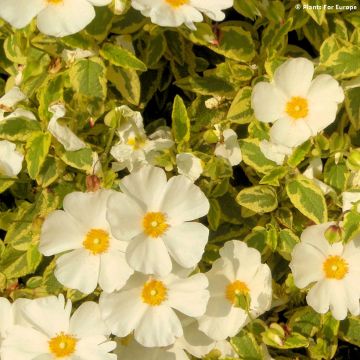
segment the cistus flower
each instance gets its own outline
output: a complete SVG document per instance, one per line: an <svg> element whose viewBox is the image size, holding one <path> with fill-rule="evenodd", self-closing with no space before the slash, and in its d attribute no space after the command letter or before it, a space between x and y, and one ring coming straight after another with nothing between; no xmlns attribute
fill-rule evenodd
<svg viewBox="0 0 360 360"><path fill-rule="evenodd" d="M95 15L94 6L103 6L109 4L112 0L0 0L0 17L11 24L14 28L21 29L28 25L35 16L37 20L37 26L40 31L45 34L57 37L62 37L77 33L83 29L94 19Z"/></svg>
<svg viewBox="0 0 360 360"><path fill-rule="evenodd" d="M24 157L21 153L16 150L16 145L13 143L3 139L0 143L0 176L4 176L12 178L17 176L20 172L22 168L22 164Z"/></svg>
<svg viewBox="0 0 360 360"><path fill-rule="evenodd" d="M219 131L221 140L217 144L214 152L216 156L224 158L229 161L231 166L235 166L239 164L242 160L242 155L241 150L239 144L237 135L234 130L230 129L225 129L222 133L218 130Z"/></svg>
<svg viewBox="0 0 360 360"><path fill-rule="evenodd" d="M304 230L301 236L301 242L294 247L292 254L292 259L290 265L294 278L295 285L299 288L302 289L310 285L311 287L306 299L308 304L317 312L323 314L330 310L334 318L338 320L342 320L346 318L348 311L355 316L360 315L360 285L359 281L360 269L360 239L359 237L346 244L339 242L332 244L329 243L325 236L325 232L336 223L330 222L322 224L311 226Z"/></svg>
<svg viewBox="0 0 360 360"><path fill-rule="evenodd" d="M131 3L132 7L140 11L145 17L150 17L152 22L161 26L176 27L184 24L192 30L197 30L193 22L201 22L203 18L202 12L211 19L217 21L222 21L226 17L222 10L229 8L233 5L233 0L132 0Z"/></svg>
<svg viewBox="0 0 360 360"><path fill-rule="evenodd" d="M331 76L326 74L319 75L313 80L314 67L312 62L304 58L298 58L294 59L290 59L276 69L273 79L270 83L266 82L260 82L255 85L253 89L251 102L257 119L262 122L269 123L273 123L270 133L271 142L288 147L295 147L301 144L324 129L335 120L338 105L344 100L344 93L338 82Z"/></svg>
<svg viewBox="0 0 360 360"><path fill-rule="evenodd" d="M134 336L137 342L146 347L168 346L174 344L175 340L183 335L183 330L181 322L174 310L192 317L198 317L204 314L209 296L207 289L208 281L204 274L196 274L187 278L183 278L174 274L170 274L165 277L148 276L136 272L128 281L126 285L121 291L110 294L102 293L99 302L103 318L112 333L120 337L124 337L134 331Z"/></svg>
<svg viewBox="0 0 360 360"><path fill-rule="evenodd" d="M134 111L127 106L123 105L115 109L121 119L120 125L117 131L120 141L112 147L110 153L117 161L112 164L113 170L117 172L126 168L131 172L137 170L143 166L152 163L158 152L170 148L174 143L169 132L164 129L159 129L148 137L145 131L142 116L140 112Z"/></svg>
<svg viewBox="0 0 360 360"><path fill-rule="evenodd" d="M1 360L10 360L61 359L72 360L117 360L116 355L108 353L115 348L116 343L107 339L108 331L100 315L99 305L94 302L83 302L71 317L72 304L70 300L66 302L62 294L58 297L50 296L33 300L24 299L18 315L16 324L10 328L2 346Z"/></svg>
<svg viewBox="0 0 360 360"><path fill-rule="evenodd" d="M199 178L203 171L203 162L197 157L194 154L190 153L181 153L176 155L176 162L178 170L178 173L187 176L190 180L194 182L195 181Z"/></svg>
<svg viewBox="0 0 360 360"><path fill-rule="evenodd" d="M172 259L181 266L185 268L191 268L199 262L203 254L208 238L209 231L205 225L191 221L200 218L209 212L209 202L203 192L186 177L182 175L172 177L168 182L165 171L159 168L150 166L144 166L138 171L132 173L122 179L120 186L123 193L115 193L109 198L107 216L112 232L115 236L128 241L128 246L126 250L126 259L130 266L135 270L148 274L167 275L172 271Z"/></svg>
<svg viewBox="0 0 360 360"><path fill-rule="evenodd" d="M105 292L111 292L121 288L133 272L125 260L125 251L127 244L114 236L106 219L107 202L113 191L101 189L96 192L87 193L75 192L69 194L64 198L63 205L64 210L56 210L46 218L41 231L39 249L41 253L47 256L61 254L56 260L55 276L59 282L69 288L76 289L86 294L93 292L98 284Z"/></svg>
<svg viewBox="0 0 360 360"><path fill-rule="evenodd" d="M205 315L199 319L199 329L211 338L215 340L223 340L230 336L234 336L250 321L250 317L255 318L262 314L270 308L272 297L272 279L270 270L267 264L261 264L261 257L259 251L248 247L246 243L237 240L227 241L220 251L220 258L214 262L211 270L205 274L209 281L209 287L210 297L207 309ZM239 297L248 298L248 307L247 309L240 305L239 301Z"/></svg>

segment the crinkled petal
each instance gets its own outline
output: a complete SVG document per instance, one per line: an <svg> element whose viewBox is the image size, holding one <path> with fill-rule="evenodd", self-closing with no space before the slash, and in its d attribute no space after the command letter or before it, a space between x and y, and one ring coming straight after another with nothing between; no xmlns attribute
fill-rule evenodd
<svg viewBox="0 0 360 360"><path fill-rule="evenodd" d="M267 123L274 122L280 118L284 110L286 98L282 93L277 90L273 83L259 82L254 87L252 92L251 103L253 109L256 117L259 121Z"/></svg>
<svg viewBox="0 0 360 360"><path fill-rule="evenodd" d="M42 0L31 0L33 1L25 0L2 0L0 8L0 17L8 22L16 28L22 28L29 24L34 17L46 7L46 3ZM21 11L18 10L21 9Z"/></svg>
<svg viewBox="0 0 360 360"><path fill-rule="evenodd" d="M287 117L283 117L276 121L273 125L270 131L270 136L271 142L276 144L285 146L290 148L295 147L300 145L310 138L312 135L311 131L306 121L302 120L292 120Z"/></svg>
<svg viewBox="0 0 360 360"><path fill-rule="evenodd" d="M42 254L49 256L70 250L82 248L82 245L86 231L75 219L65 212L60 210L58 210L53 212L46 218L41 230L39 249Z"/></svg>
<svg viewBox="0 0 360 360"><path fill-rule="evenodd" d="M305 58L294 58L288 60L277 68L275 72L274 77L275 86L280 89L287 96L298 96L305 97L308 93L310 87L314 72L314 68L313 63L309 60Z"/></svg>
<svg viewBox="0 0 360 360"><path fill-rule="evenodd" d="M95 11L92 5L87 0L77 0L76 2L72 0L65 0L60 4L48 5L45 9L40 12L37 18L37 25L40 31L45 34L57 37L62 37L76 33L84 29L95 17Z"/></svg>
<svg viewBox="0 0 360 360"><path fill-rule="evenodd" d="M104 336L110 334L101 316L99 305L96 302L88 301L81 304L79 308L75 311L71 318L70 323L70 329L71 333L75 334L81 337L96 336Z"/></svg>
<svg viewBox="0 0 360 360"><path fill-rule="evenodd" d="M135 330L134 336L137 341L144 346L148 347L163 346L167 346L173 344L177 338L183 335L182 325L180 321L173 310L169 307L160 305L161 306L149 307Z"/></svg>
<svg viewBox="0 0 360 360"><path fill-rule="evenodd" d="M159 238L156 239L150 238L145 234L140 234L129 242L126 252L126 259L129 264L134 270L147 274L155 274L163 276L169 274L172 268L172 262L166 246L163 240Z"/></svg>
<svg viewBox="0 0 360 360"><path fill-rule="evenodd" d="M126 282L133 273L133 271L128 264L125 258L125 252L117 251L113 251L102 254L100 258L100 265L99 284L102 289L106 292L110 293L120 289L124 286Z"/></svg>
<svg viewBox="0 0 360 360"><path fill-rule="evenodd" d="M100 257L91 253L84 249L77 249L61 256L56 261L55 276L60 283L69 288L78 290L85 294L89 294L95 290L97 286L99 275L100 261Z"/></svg>
<svg viewBox="0 0 360 360"><path fill-rule="evenodd" d="M187 178L184 176L180 175L173 177L168 181L162 201L161 207L161 211L165 212L169 217L169 221L171 225L181 224L182 222L194 220L205 216L209 210L209 201L199 187L195 185Z"/></svg>
<svg viewBox="0 0 360 360"><path fill-rule="evenodd" d="M123 291L111 294L102 293L99 302L102 316L111 332L112 333L120 337L124 337L131 333L138 325L145 313L148 307L141 299L141 289L135 288L127 291L123 290Z"/></svg>
<svg viewBox="0 0 360 360"><path fill-rule="evenodd" d="M205 246L207 244L209 232L208 228L199 223L192 222L188 222L170 228L163 236L163 240L172 258L180 265L186 268L189 268L197 264L200 260L204 252Z"/></svg>

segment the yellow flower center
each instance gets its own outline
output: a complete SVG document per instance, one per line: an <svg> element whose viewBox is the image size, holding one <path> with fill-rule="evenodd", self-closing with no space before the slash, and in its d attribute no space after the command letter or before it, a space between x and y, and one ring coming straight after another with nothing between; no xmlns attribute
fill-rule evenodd
<svg viewBox="0 0 360 360"><path fill-rule="evenodd" d="M64 0L45 0L50 4L59 4L63 3Z"/></svg>
<svg viewBox="0 0 360 360"><path fill-rule="evenodd" d="M237 303L236 302L236 296L241 294L245 295L249 293L249 289L246 283L245 283L241 281L237 280L227 285L229 286L226 287L225 297L233 304Z"/></svg>
<svg viewBox="0 0 360 360"><path fill-rule="evenodd" d="M164 0L173 7L176 8L186 4L190 1L188 0Z"/></svg>
<svg viewBox="0 0 360 360"><path fill-rule="evenodd" d="M145 141L141 139L140 140L136 138L129 138L127 141L127 145L131 146L133 149L134 150L138 150L142 148L145 144Z"/></svg>
<svg viewBox="0 0 360 360"><path fill-rule="evenodd" d="M309 111L308 107L308 103L307 99L301 97L295 96L297 97L293 97L287 102L286 107L286 111L289 116L296 120L307 116Z"/></svg>
<svg viewBox="0 0 360 360"><path fill-rule="evenodd" d="M141 296L144 303L145 303L151 306L157 306L167 299L167 289L163 283L163 282L156 280L148 280L143 287Z"/></svg>
<svg viewBox="0 0 360 360"><path fill-rule="evenodd" d="M166 221L166 214L165 214L161 212L149 212L147 213L146 213L143 219L142 223L145 234L153 238L155 238L159 237L164 234L169 227L169 226Z"/></svg>
<svg viewBox="0 0 360 360"><path fill-rule="evenodd" d="M104 230L100 229L91 229L87 234L83 242L83 247L91 252L92 254L97 255L103 253L107 251L109 247L109 241L110 237L108 232Z"/></svg>
<svg viewBox="0 0 360 360"><path fill-rule="evenodd" d="M336 255L334 256L330 256L324 261L323 265L323 269L325 273L326 278L331 279L335 279L340 280L344 278L348 272L348 263L341 257Z"/></svg>
<svg viewBox="0 0 360 360"><path fill-rule="evenodd" d="M61 358L66 357L72 355L75 351L76 349L77 339L71 335L66 334L62 332L61 333L54 337L49 340L49 348L52 355L56 358Z"/></svg>

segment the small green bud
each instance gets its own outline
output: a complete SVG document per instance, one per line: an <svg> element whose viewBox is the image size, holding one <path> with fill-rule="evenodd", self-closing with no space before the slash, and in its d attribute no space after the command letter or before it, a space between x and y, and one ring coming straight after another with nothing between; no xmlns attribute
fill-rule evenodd
<svg viewBox="0 0 360 360"><path fill-rule="evenodd" d="M203 137L206 143L207 142L209 144L214 144L218 142L219 140L218 136L216 134L213 130L208 130L204 133Z"/></svg>
<svg viewBox="0 0 360 360"><path fill-rule="evenodd" d="M331 244L342 241L342 235L343 231L342 228L336 225L331 225L325 232L325 234L324 234L326 238L329 242Z"/></svg>

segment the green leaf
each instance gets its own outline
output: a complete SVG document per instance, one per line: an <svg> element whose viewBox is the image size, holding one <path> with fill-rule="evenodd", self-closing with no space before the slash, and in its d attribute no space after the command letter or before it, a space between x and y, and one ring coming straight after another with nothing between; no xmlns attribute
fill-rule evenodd
<svg viewBox="0 0 360 360"><path fill-rule="evenodd" d="M327 61L322 61L321 65L325 67L326 71L331 73L335 78L340 79L345 79L353 77L360 75L360 45L353 45L349 43L348 45L341 48L332 54Z"/></svg>
<svg viewBox="0 0 360 360"><path fill-rule="evenodd" d="M235 337L231 338L230 342L241 359L252 360L262 360L263 358L261 354L260 346L258 344L253 334L245 330L241 330L241 332Z"/></svg>
<svg viewBox="0 0 360 360"><path fill-rule="evenodd" d="M129 69L125 70L119 67L109 66L107 72L107 76L110 82L114 84L116 88L121 94L125 100L134 105L138 105L140 101L141 89L140 80L138 75L136 71Z"/></svg>
<svg viewBox="0 0 360 360"><path fill-rule="evenodd" d="M344 242L348 242L354 238L359 234L360 234L360 213L355 209L353 209L345 213L342 228L343 226L343 240Z"/></svg>
<svg viewBox="0 0 360 360"><path fill-rule="evenodd" d="M292 231L288 229L282 229L279 233L279 237L277 250L282 257L289 261L291 260L291 254L293 249L296 244L300 242L299 238Z"/></svg>
<svg viewBox="0 0 360 360"><path fill-rule="evenodd" d="M351 122L355 129L355 130L359 131L360 129L360 87L355 87L357 88L351 88L346 90L345 93L345 107Z"/></svg>
<svg viewBox="0 0 360 360"><path fill-rule="evenodd" d="M81 59L76 61L72 66L69 73L70 79L73 87L76 92L82 95L89 97L105 99L107 94L106 79L106 69L103 61L99 58L94 57L90 59Z"/></svg>
<svg viewBox="0 0 360 360"><path fill-rule="evenodd" d="M77 169L89 172L92 170L93 158L92 150L89 148L85 148L77 151L71 151L65 152L61 154L61 160L65 162L68 165Z"/></svg>
<svg viewBox="0 0 360 360"><path fill-rule="evenodd" d="M236 200L240 205L257 213L263 213L270 212L276 209L278 205L276 193L272 187L264 185L258 185L241 190L237 196Z"/></svg>
<svg viewBox="0 0 360 360"><path fill-rule="evenodd" d="M324 171L324 181L329 185L339 191L343 191L345 188L347 180L349 176L349 172L347 169L346 164L344 160L340 160L337 164L334 159L328 159L325 166Z"/></svg>
<svg viewBox="0 0 360 360"><path fill-rule="evenodd" d="M37 177L36 178L37 183L44 188L49 186L50 185L59 178L62 173L63 173L65 166L58 158L50 156L48 156L45 160L39 173Z"/></svg>
<svg viewBox="0 0 360 360"><path fill-rule="evenodd" d="M39 173L49 151L50 146L51 142L51 133L36 132L31 135L28 139L26 145L26 153L25 158L27 163L27 167L29 175L34 180Z"/></svg>
<svg viewBox="0 0 360 360"><path fill-rule="evenodd" d="M340 323L339 336L342 340L350 343L359 347L360 347L360 318L358 317L354 317L350 316Z"/></svg>
<svg viewBox="0 0 360 360"><path fill-rule="evenodd" d="M186 107L181 97L177 95L174 100L173 108L172 113L172 126L175 140L178 144L184 142L188 142L190 139L190 120L188 116Z"/></svg>
<svg viewBox="0 0 360 360"><path fill-rule="evenodd" d="M216 95L230 97L234 94L234 90L233 86L223 79L213 76L199 77L201 76L190 76L181 79L175 82L175 86L176 85L184 90L191 91L201 95L209 95L213 96Z"/></svg>
<svg viewBox="0 0 360 360"><path fill-rule="evenodd" d="M105 43L100 52L100 54L114 65L129 69L135 70L146 71L147 69L146 65L133 54L128 50L116 45L109 43Z"/></svg>
<svg viewBox="0 0 360 360"><path fill-rule="evenodd" d="M276 167L276 163L266 158L261 151L259 145L259 141L255 139L240 140L240 145L242 153L244 163L255 169L255 170L265 174L267 173Z"/></svg>
<svg viewBox="0 0 360 360"><path fill-rule="evenodd" d="M33 132L37 132L41 130L40 124L36 121L23 118L12 118L10 119L4 120L0 122L0 138L12 141L25 141L31 136Z"/></svg>
<svg viewBox="0 0 360 360"><path fill-rule="evenodd" d="M317 24L322 25L323 21L325 20L326 8L323 6L327 4L325 0L302 0L303 7L308 14L315 20Z"/></svg>
<svg viewBox="0 0 360 360"><path fill-rule="evenodd" d="M239 91L235 97L231 105L227 115L228 120L234 123L242 124L246 124L250 122L253 118L253 111L251 107L251 99L252 87L242 87Z"/></svg>
<svg viewBox="0 0 360 360"><path fill-rule="evenodd" d="M288 174L289 170L288 168L283 166L278 166L280 167L277 167L272 170L260 180L260 184L276 186L280 185L279 181L283 178Z"/></svg>
<svg viewBox="0 0 360 360"><path fill-rule="evenodd" d="M289 181L286 186L286 191L293 205L304 215L313 221L317 224L319 224L327 222L327 208L324 196L321 190L310 180L300 175L294 179Z"/></svg>

